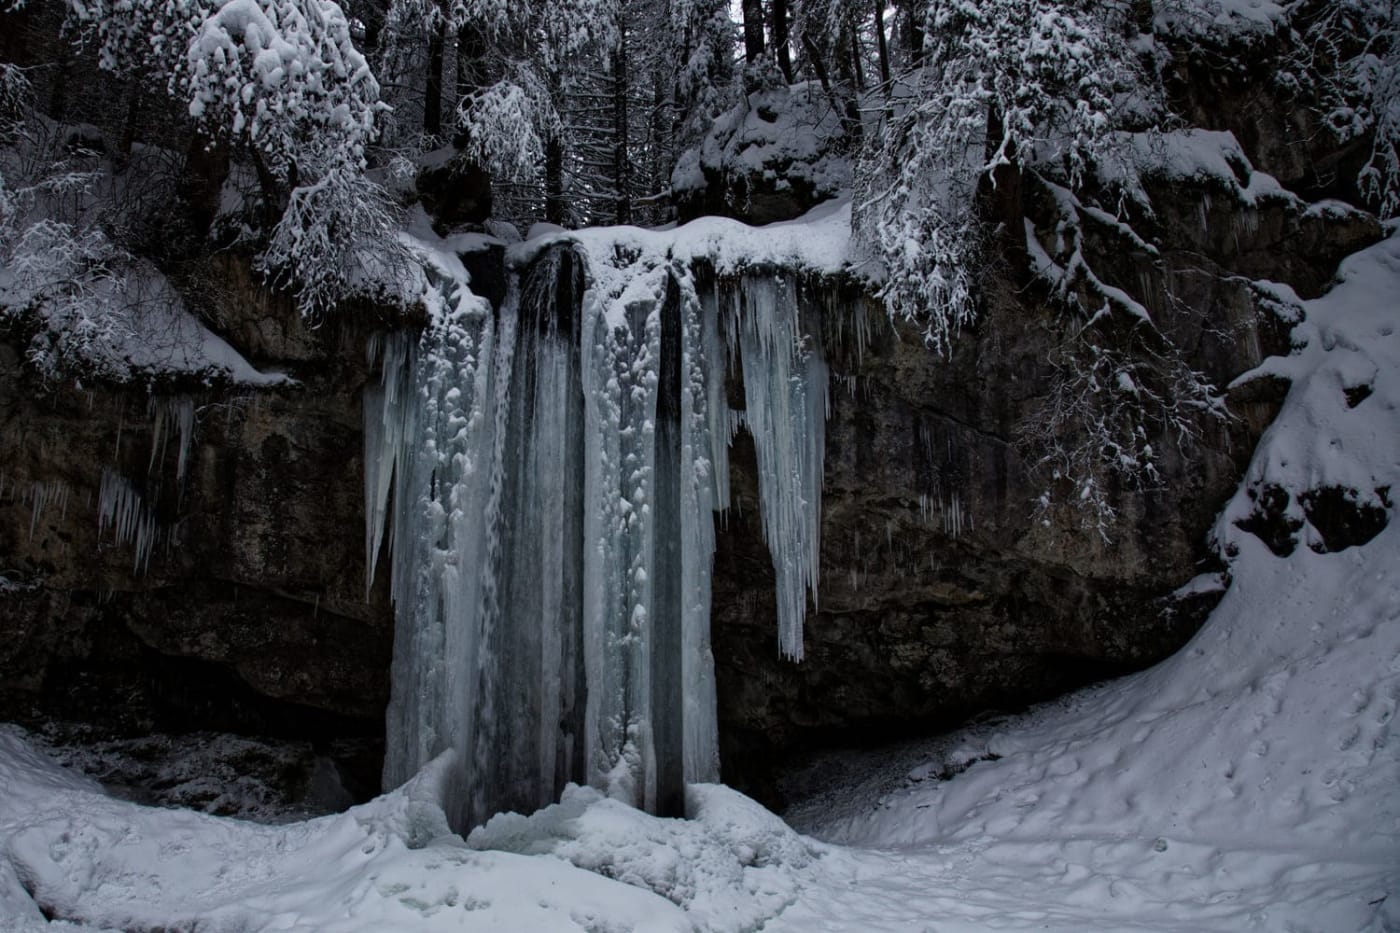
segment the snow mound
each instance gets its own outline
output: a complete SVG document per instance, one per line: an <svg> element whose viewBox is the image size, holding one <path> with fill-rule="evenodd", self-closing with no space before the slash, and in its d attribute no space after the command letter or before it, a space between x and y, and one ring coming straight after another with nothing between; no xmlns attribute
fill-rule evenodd
<svg viewBox="0 0 1400 933"><path fill-rule="evenodd" d="M684 909L698 929L716 932L754 930L796 900L804 885L802 877L818 856L821 848L802 838L766 809L739 793L721 785L699 784L688 787L687 802L691 820L657 818L605 796L594 789L570 785L559 803L527 816L502 813L472 832L467 841L472 847L560 858L588 871L657 893Z"/></svg>
<svg viewBox="0 0 1400 933"><path fill-rule="evenodd" d="M1344 260L1338 272L1339 283L1323 297L1303 304L1293 295L1290 302L1305 309L1305 319L1291 332L1296 351L1287 357L1271 357L1235 383L1270 377L1288 380L1293 386L1278 417L1261 439L1240 490L1219 517L1215 537L1226 549L1238 549L1250 530L1263 535L1262 524L1273 528L1266 537L1275 551L1287 553L1299 538L1314 550L1334 550L1363 541L1389 520L1393 490L1400 490L1400 438L1396 413L1400 408L1400 310L1395 299L1400 278L1400 226L1391 223L1389 238ZM1273 292L1287 292L1286 286L1267 283Z"/></svg>

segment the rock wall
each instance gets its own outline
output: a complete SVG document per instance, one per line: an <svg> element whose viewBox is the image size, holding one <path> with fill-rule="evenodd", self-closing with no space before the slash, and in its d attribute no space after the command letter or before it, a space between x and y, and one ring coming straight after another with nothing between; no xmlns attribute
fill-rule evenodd
<svg viewBox="0 0 1400 933"><path fill-rule="evenodd" d="M96 722L115 734L206 729L324 740L381 735L392 628L383 584L365 597L360 388L368 377L363 343L372 328L390 323L369 308L311 329L289 303L259 287L245 262L225 258L207 263L199 294L202 311L256 366L288 372L298 382L271 390L173 380L156 386L44 384L21 361L14 343L0 342L0 571L8 581L0 595L0 718L35 723L51 717ZM100 520L104 480L122 479L140 498L129 518L151 520L154 542L147 561ZM183 479L179 477L182 442L178 412L193 414Z"/></svg>
<svg viewBox="0 0 1400 933"><path fill-rule="evenodd" d="M1033 470L1036 451L1025 439L1055 376L1052 355L1081 321L1029 281L1004 267L988 270L984 316L946 359L931 352L912 328L891 328L878 305L867 304L868 346L858 353L849 321L828 315L826 341L833 386L827 436L820 593L806 628L807 657L800 665L779 660L773 626L772 570L762 536L753 453L743 437L731 458L735 506L719 539L715 576L714 633L725 779L776 802L770 776L792 754L834 743L858 744L943 728L978 711L1019 707L1086 682L1144 667L1172 653L1195 631L1220 595L1208 590L1172 595L1199 574L1219 570L1206 536L1282 397L1278 386L1247 384L1229 393L1229 420L1204 421L1196 443L1158 449L1161 482L1114 492L1117 520L1105 539L1084 526L1077 508L1036 509L1047 478ZM1169 336L1191 367L1222 389L1271 354L1287 352L1290 326L1253 283L1258 280L1287 283L1303 298L1324 292L1341 257L1380 238L1380 227L1369 214L1337 205L1321 211L1287 195L1246 204L1205 179L1150 183L1152 239L1163 245L1158 260L1148 260L1114 229L1086 230L1087 257L1108 283L1143 295L1156 327ZM1031 188L1023 206L1034 224L1053 229L1054 220Z"/></svg>

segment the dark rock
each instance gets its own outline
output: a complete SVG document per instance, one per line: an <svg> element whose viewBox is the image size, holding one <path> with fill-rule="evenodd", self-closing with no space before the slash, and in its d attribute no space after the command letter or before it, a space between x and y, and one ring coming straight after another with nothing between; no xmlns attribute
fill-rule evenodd
<svg viewBox="0 0 1400 933"><path fill-rule="evenodd" d="M1164 75L1171 105L1190 125L1232 132L1259 169L1275 177L1284 187L1310 200L1333 198L1364 206L1356 178L1368 159L1371 140L1363 135L1343 142L1321 119L1325 109L1313 93L1283 79L1294 67L1288 56L1307 54L1296 46L1297 36L1286 30L1271 34L1197 36L1192 42L1172 42L1172 60Z"/></svg>
<svg viewBox="0 0 1400 933"><path fill-rule="evenodd" d="M284 300L261 289L242 262L210 262L211 291L242 298L204 305L256 361L294 374L299 383L268 390L176 384L153 396L146 386L44 385L8 351L0 368L0 544L5 577L23 584L0 596L0 702L13 719L47 716L105 721L118 730L213 728L306 738L381 734L392 626L383 583L365 596L360 389L369 376L363 347L370 330L386 316L342 318L311 330ZM129 482L154 522L156 543L143 570L132 547L99 523L100 494L107 471ZM157 413L185 403L196 415L183 480L178 479L181 437L171 424L156 432Z"/></svg>
<svg viewBox="0 0 1400 933"><path fill-rule="evenodd" d="M1334 552L1368 543L1388 525L1390 505L1388 488L1376 490L1380 505L1365 500L1356 490L1335 486L1329 486L1307 491L1298 497L1308 522L1321 538L1321 542L1313 545L1314 550L1322 552Z"/></svg>
<svg viewBox="0 0 1400 933"><path fill-rule="evenodd" d="M424 168L418 174L415 185L417 193L439 234L444 235L459 227L482 224L490 217L492 209L490 177L480 166L459 152L439 164Z"/></svg>
<svg viewBox="0 0 1400 933"><path fill-rule="evenodd" d="M1249 516L1236 522L1238 527L1260 538L1277 556L1286 557L1296 549L1298 532L1302 527L1302 520L1289 515L1290 494L1281 487L1270 485L1259 489L1251 488L1248 493L1254 505Z"/></svg>

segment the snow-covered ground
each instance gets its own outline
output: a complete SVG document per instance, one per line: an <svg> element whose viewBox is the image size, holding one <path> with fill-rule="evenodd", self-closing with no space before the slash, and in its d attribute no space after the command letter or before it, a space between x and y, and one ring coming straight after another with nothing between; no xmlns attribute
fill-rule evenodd
<svg viewBox="0 0 1400 933"><path fill-rule="evenodd" d="M1293 380L1289 396L1216 535L1233 554L1231 587L1208 623L1180 653L1153 669L931 745L921 765L910 751L861 759L861 777L808 800L790 815L806 837L736 792L709 784L690 789L690 821L652 818L581 788L535 816L502 815L464 840L449 833L436 800L447 762L440 758L406 787L345 813L282 827L129 804L46 758L14 732L0 732L0 923L4 930L72 929L289 930L453 930L968 931L981 930L1400 931L1400 743L1392 739L1400 693L1400 528L1393 524L1365 545L1326 555L1307 546L1319 540L1305 524L1296 551L1282 558L1232 523L1252 508L1249 491L1269 482L1296 494L1345 478L1368 500L1386 501L1400 476L1400 235L1345 262L1339 287L1306 307L1299 352L1267 367Z"/></svg>

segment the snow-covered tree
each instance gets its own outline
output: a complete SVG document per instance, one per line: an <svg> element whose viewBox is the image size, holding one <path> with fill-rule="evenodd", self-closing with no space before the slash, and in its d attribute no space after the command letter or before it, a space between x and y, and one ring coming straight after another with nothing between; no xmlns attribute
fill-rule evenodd
<svg viewBox="0 0 1400 933"><path fill-rule="evenodd" d="M715 117L733 103L735 79L733 57L736 35L727 4L720 0L676 0L670 14L670 35L679 41L675 44L674 96L678 112L676 120L680 144L690 144L699 140Z"/></svg>
<svg viewBox="0 0 1400 933"><path fill-rule="evenodd" d="M392 258L397 252L392 204L364 175L367 148L377 134L377 119L383 111L378 84L366 60L354 44L350 22L334 0L67 0L71 21L77 24L79 35L95 44L101 67L127 76L152 80L183 101L208 145L224 146L247 156L256 169L269 228L261 232L268 245L260 260L265 270L280 280L297 284L304 309L316 311L350 292L357 269L352 257L362 254L371 239L380 242L372 251Z"/></svg>
<svg viewBox="0 0 1400 933"><path fill-rule="evenodd" d="M1029 166L1059 176L1073 189L1080 185L1088 168L1098 161L1117 158L1115 129L1121 125L1120 108L1124 95L1143 92L1140 66L1115 18L1118 12L1112 4L1061 0L930 0L923 17L925 41L920 66L906 77L890 118L863 155L857 194L857 231L885 263L889 276L882 295L894 316L921 323L927 342L942 350L975 315L973 280L989 232L976 212L978 192Z"/></svg>
<svg viewBox="0 0 1400 933"><path fill-rule="evenodd" d="M168 78L185 58L195 30L211 10L214 0L66 0L71 22L81 37L94 45L100 66L106 70L126 75L143 74L162 79Z"/></svg>
<svg viewBox="0 0 1400 933"><path fill-rule="evenodd" d="M351 38L349 23L340 7L330 0L226 0L199 22L176 73L179 84L188 93L190 115L215 134L224 134L245 142L277 173L296 182L304 163L363 165L366 144L375 136L375 118L380 108L378 83Z"/></svg>
<svg viewBox="0 0 1400 933"><path fill-rule="evenodd" d="M1332 0L1327 3L1305 4L1296 18L1303 34L1296 78L1320 86L1327 124L1342 141L1370 138L1370 154L1358 178L1362 193L1374 203L1383 217L1400 215L1400 5L1392 0Z"/></svg>
<svg viewBox="0 0 1400 933"><path fill-rule="evenodd" d="M85 152L64 154L61 135L37 133L31 125L29 85L23 73L11 64L0 66L0 127L7 145L0 160L0 322L27 341L26 358L46 377L72 368L118 378L127 375L122 353L133 327L132 309L126 299L132 257L111 240L91 212L81 209L98 176Z"/></svg>

